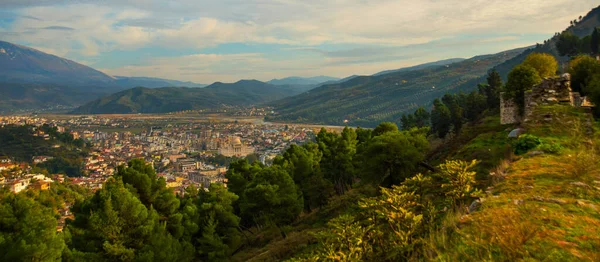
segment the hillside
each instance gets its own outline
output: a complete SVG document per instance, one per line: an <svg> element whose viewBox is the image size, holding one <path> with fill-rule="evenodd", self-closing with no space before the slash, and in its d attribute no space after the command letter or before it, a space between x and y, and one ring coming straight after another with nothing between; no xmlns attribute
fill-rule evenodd
<svg viewBox="0 0 600 262"><path fill-rule="evenodd" d="M439 66L443 66L466 60L463 58L450 58L452 59L448 59L432 62L426 63L414 66L408 67L392 70L386 70L375 74L372 76L377 76L392 73L410 71L422 69L429 67Z"/></svg>
<svg viewBox="0 0 600 262"><path fill-rule="evenodd" d="M187 110L214 109L239 106L247 106L269 102L302 92L293 88L276 86L268 84L255 80L242 80L235 83L224 83L218 82L203 88L193 88L175 87L157 88L153 89L140 87L130 89L97 99L74 110L73 113L80 114L136 113L163 113Z"/></svg>
<svg viewBox="0 0 600 262"><path fill-rule="evenodd" d="M571 261L597 261L600 257L597 251L600 246L598 208L600 204L600 189L598 185L600 170L597 164L598 155L597 148L599 140L597 124L592 124L591 115L582 110L566 106L555 105L539 107L534 111L530 121L523 125L527 134L535 135L544 143L552 146L542 150L533 150L521 156L502 155L512 142L506 137L507 133L501 125L495 130L476 133L473 139L458 147L459 149L446 156L461 159L477 158L484 159L486 149L498 153L489 157L495 160L494 166L486 168L488 175L480 187L486 189L486 193L478 210L469 214L460 213L447 216L445 221L448 232L444 233L442 227L432 244L441 260L478 260L492 256L497 260L514 261L518 260Z"/></svg>
<svg viewBox="0 0 600 262"><path fill-rule="evenodd" d="M419 105L426 105L434 99L448 92L468 91L476 87L479 77L485 74L493 67L513 58L524 51L521 49L515 49L496 54L480 56L443 66L432 66L421 69L411 70L372 76L360 76L341 83L330 84L321 86L308 92L272 103L276 108L277 115L273 116L268 120L283 121L291 121L311 123L343 124L346 119L352 125L373 126L382 121L398 121L403 113L413 110Z"/></svg>

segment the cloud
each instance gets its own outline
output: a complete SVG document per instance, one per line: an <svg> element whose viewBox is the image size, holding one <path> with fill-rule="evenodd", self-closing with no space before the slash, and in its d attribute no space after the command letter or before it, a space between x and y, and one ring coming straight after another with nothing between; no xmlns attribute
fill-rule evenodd
<svg viewBox="0 0 600 262"><path fill-rule="evenodd" d="M55 30L70 31L75 30L74 28L63 26L47 26L49 27L45 27L41 29L50 30Z"/></svg>
<svg viewBox="0 0 600 262"><path fill-rule="evenodd" d="M597 5L594 0L468 0L425 0L419 1L397 0L302 0L176 0L172 1L152 0L77 0L2 0L0 9L10 13L10 23L0 26L0 33L5 40L28 45L76 60L94 61L104 61L102 67L113 73L140 75L145 72L177 79L180 75L195 81L195 76L214 80L256 76L256 78L282 74L328 74L343 76L358 73L369 73L401 66L459 56L469 56L500 51L508 47L530 45L536 43L523 35L537 35L539 42L566 27L570 21ZM247 56L248 50L229 51L237 54L207 54L203 50L233 43L276 46L277 50ZM132 52L132 61L106 62L103 57L118 51ZM181 53L198 53L200 57L181 56ZM162 50L160 54L146 53L150 49Z"/></svg>

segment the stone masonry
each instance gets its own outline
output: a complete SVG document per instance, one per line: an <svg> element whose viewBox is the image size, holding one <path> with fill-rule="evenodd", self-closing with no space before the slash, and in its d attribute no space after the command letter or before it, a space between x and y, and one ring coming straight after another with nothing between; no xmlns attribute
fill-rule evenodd
<svg viewBox="0 0 600 262"><path fill-rule="evenodd" d="M539 84L534 86L531 91L525 92L525 104L524 117L527 117L531 112L533 107L538 105L563 104L567 104L578 107L583 106L591 106L585 97L581 97L578 92L572 92L570 85L570 75L567 73L560 76L550 78L546 78ZM500 97L500 104L501 124L509 124L521 122L524 118L518 114L518 107L513 100L504 100L504 94L502 93Z"/></svg>

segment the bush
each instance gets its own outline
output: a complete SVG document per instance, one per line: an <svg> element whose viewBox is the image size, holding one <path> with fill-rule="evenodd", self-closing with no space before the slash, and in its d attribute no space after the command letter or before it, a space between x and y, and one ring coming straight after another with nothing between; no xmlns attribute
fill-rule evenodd
<svg viewBox="0 0 600 262"><path fill-rule="evenodd" d="M533 149L540 145L541 143L540 139L536 136L527 134L526 134L519 136L519 137L513 146L514 148L514 153L517 155L521 155L532 149Z"/></svg>
<svg viewBox="0 0 600 262"><path fill-rule="evenodd" d="M556 143L550 143L542 142L537 148L540 150L550 154L558 154L564 149L560 144Z"/></svg>

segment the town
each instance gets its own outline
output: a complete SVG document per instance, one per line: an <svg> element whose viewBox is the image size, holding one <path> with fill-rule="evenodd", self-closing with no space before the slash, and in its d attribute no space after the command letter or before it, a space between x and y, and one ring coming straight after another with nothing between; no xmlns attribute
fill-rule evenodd
<svg viewBox="0 0 600 262"><path fill-rule="evenodd" d="M84 158L82 176L70 177L65 174L49 174L45 176L36 172L35 166L52 159L51 156L36 155L29 161L15 161L9 154L0 158L0 170L3 174L0 184L15 193L25 190L30 186L43 190L48 188L52 182L60 183L65 181L94 190L100 189L105 181L115 173L118 167L133 159L143 159L154 167L158 176L164 178L168 187L178 194L184 194L187 187L193 185L197 188L207 189L211 183L226 184L227 180L224 175L231 161L240 158L247 158L249 162L258 161L267 165L292 144L300 144L313 140L320 127L268 123L260 121L212 120L201 119L197 121L184 118L171 118L164 115L148 116L62 116L10 116L0 117L0 126L31 126L34 131L34 135L49 140L50 136L36 127L47 126L55 128L58 132L67 133L75 140L83 140L90 148L89 154ZM341 127L327 127L335 130Z"/></svg>

